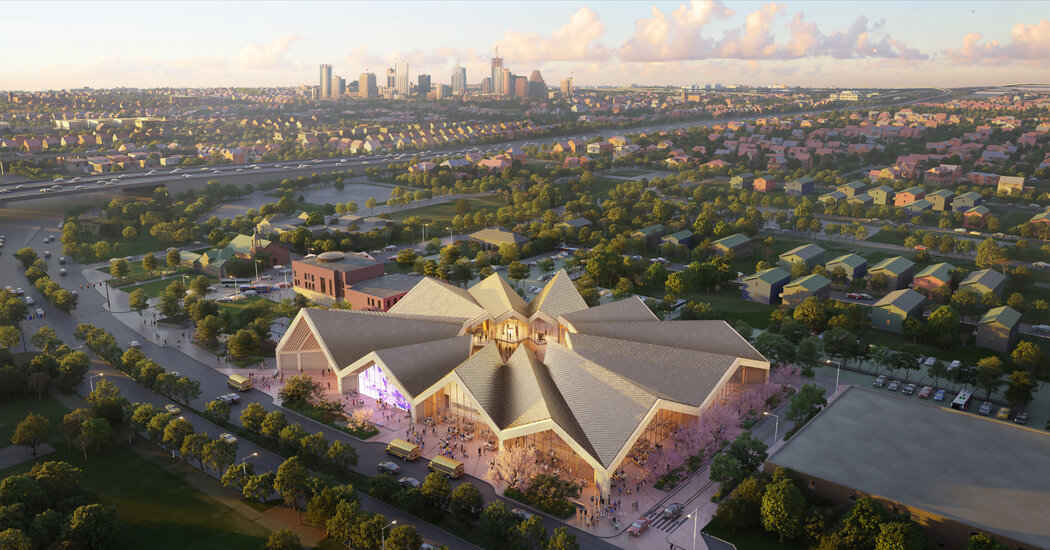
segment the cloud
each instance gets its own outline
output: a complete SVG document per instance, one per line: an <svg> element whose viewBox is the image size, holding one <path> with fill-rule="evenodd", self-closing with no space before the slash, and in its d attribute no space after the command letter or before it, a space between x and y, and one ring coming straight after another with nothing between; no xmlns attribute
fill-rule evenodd
<svg viewBox="0 0 1050 550"><path fill-rule="evenodd" d="M985 65L996 65L1020 63L1044 67L1050 65L1050 20L1044 19L1035 25L1017 24L1011 29L1011 41L1005 45L993 40L981 44L981 33L969 33L963 37L963 46L956 50L947 50L943 53L954 63Z"/></svg>
<svg viewBox="0 0 1050 550"><path fill-rule="evenodd" d="M867 17L860 17L846 31L835 31L825 34L814 23L806 21L804 13L796 13L787 25L791 37L785 44L778 43L772 31L777 18L786 13L783 5L771 2L746 15L742 28L726 29L718 39L703 36L704 27L713 19L726 19L733 15L732 11L718 1L704 1L681 6L668 17L657 7L651 7L652 17L636 21L635 34L621 45L618 52L622 60L640 62L679 60L728 59L758 60L767 59L790 59L824 56L840 59L872 57L911 59L928 59L919 50L909 47L886 34L875 40L872 35L876 33L882 34L883 23L879 21L870 26Z"/></svg>
<svg viewBox="0 0 1050 550"><path fill-rule="evenodd" d="M585 5L572 15L567 23L546 37L538 33L521 33L511 29L493 45L500 49L501 56L510 60L522 62L591 61L608 59L612 52L598 41L604 33L604 26L597 14Z"/></svg>
<svg viewBox="0 0 1050 550"><path fill-rule="evenodd" d="M234 58L234 63L237 67L256 70L281 69L293 66L290 62L286 60L285 55L291 46L302 37L294 34L286 34L267 44L261 44L253 43L245 45Z"/></svg>

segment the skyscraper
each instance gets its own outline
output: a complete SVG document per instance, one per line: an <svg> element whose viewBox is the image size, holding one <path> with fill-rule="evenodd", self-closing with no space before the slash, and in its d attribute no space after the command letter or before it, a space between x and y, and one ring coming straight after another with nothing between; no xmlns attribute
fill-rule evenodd
<svg viewBox="0 0 1050 550"><path fill-rule="evenodd" d="M376 75L373 73L362 73L359 78L358 93L361 98L374 98L378 96L378 92L376 80Z"/></svg>
<svg viewBox="0 0 1050 550"><path fill-rule="evenodd" d="M398 61L395 65L395 88L398 94L404 97L408 97L410 88L409 71L409 65L407 61Z"/></svg>
<svg viewBox="0 0 1050 550"><path fill-rule="evenodd" d="M503 59L498 56L498 47L496 50L496 56L491 59L491 92L495 95L502 95L506 92L502 86L503 80Z"/></svg>
<svg viewBox="0 0 1050 550"><path fill-rule="evenodd" d="M564 97L572 97L573 93L573 81L572 77L564 79L561 83L561 95Z"/></svg>
<svg viewBox="0 0 1050 550"><path fill-rule="evenodd" d="M534 70L529 79L529 98L538 99L546 98L547 94L547 86L539 70Z"/></svg>
<svg viewBox="0 0 1050 550"><path fill-rule="evenodd" d="M431 82L431 76L428 74L419 74L418 77L417 93L420 97L425 99L427 95L431 90L432 87Z"/></svg>
<svg viewBox="0 0 1050 550"><path fill-rule="evenodd" d="M336 75L332 77L332 83L331 88L332 94L332 98L339 98L343 97L346 93L346 82L344 78L340 76Z"/></svg>
<svg viewBox="0 0 1050 550"><path fill-rule="evenodd" d="M465 67L461 67L458 62L452 73L451 86L453 94L463 94L466 90L466 71Z"/></svg>
<svg viewBox="0 0 1050 550"><path fill-rule="evenodd" d="M332 90L331 86L332 82L332 65L328 64L320 65L319 99L330 99Z"/></svg>
<svg viewBox="0 0 1050 550"><path fill-rule="evenodd" d="M513 95L514 89L514 76L508 68L504 68L499 79L500 81L499 95L504 97Z"/></svg>
<svg viewBox="0 0 1050 550"><path fill-rule="evenodd" d="M395 73L393 68L388 68L386 72L386 88L393 89L395 86Z"/></svg>

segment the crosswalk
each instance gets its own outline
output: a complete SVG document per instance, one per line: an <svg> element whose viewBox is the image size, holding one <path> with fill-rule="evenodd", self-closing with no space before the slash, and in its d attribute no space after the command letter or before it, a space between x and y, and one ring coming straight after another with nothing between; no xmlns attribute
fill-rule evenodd
<svg viewBox="0 0 1050 550"><path fill-rule="evenodd" d="M650 528L659 530L670 533L675 530L689 519L684 514L675 519L667 519L663 517L663 513L664 507L660 506L656 506L648 510L645 515L650 521Z"/></svg>

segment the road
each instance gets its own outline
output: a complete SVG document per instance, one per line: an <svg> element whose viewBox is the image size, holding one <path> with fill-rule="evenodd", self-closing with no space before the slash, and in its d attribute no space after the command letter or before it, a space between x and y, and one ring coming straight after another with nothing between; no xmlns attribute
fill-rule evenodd
<svg viewBox="0 0 1050 550"><path fill-rule="evenodd" d="M229 392L225 375L172 347L155 345L107 311L105 295L94 291L80 291L78 307L69 315L59 312L27 282L22 265L10 254L1 254L0 259L0 280L6 285L23 288L27 296L31 296L45 313L45 319L24 322L23 326L27 339L44 325L50 326L66 343L75 344L73 333L78 323L88 323L109 331L123 348L132 340L140 341L143 353L170 371L176 371L201 383L202 396L188 404L194 409L202 411L207 400ZM29 246L41 253L45 250L54 249L50 262L51 271L57 272L58 244L44 245L43 237L59 233L57 226L59 214L44 214L40 216L26 214L20 218L0 217L0 235L4 235L11 250ZM354 446L360 457L358 470L366 476L376 473L375 465L389 459L383 443L359 441L342 432L285 409L281 409L291 421L299 422L309 432L322 432L329 441L341 440ZM117 382L123 394L132 401L149 402L162 406L171 401L142 387L130 379L117 374L109 367L94 363L87 379L104 372ZM243 392L241 403L232 407L231 422L240 425L239 413L248 403L257 402L269 411L279 409L266 394L256 391ZM66 266L68 276L55 278L66 289L74 290L88 282L81 273L84 267L70 262ZM507 503L508 507L523 507L519 503L504 499L484 480L464 476L452 486L469 480L479 489L487 502L499 499ZM584 531L569 527L584 549L607 549L616 547ZM422 480L427 474L427 460L419 460L402 464L402 474ZM222 431L184 410L194 424L214 436ZM256 466L276 469L282 460L278 456L259 455L265 459ZM545 515L541 515L549 532L566 524ZM238 458L256 451L254 446L242 440ZM437 529L430 526L424 527L421 520L407 519L422 529ZM460 541L449 544L449 548L464 548L467 543Z"/></svg>

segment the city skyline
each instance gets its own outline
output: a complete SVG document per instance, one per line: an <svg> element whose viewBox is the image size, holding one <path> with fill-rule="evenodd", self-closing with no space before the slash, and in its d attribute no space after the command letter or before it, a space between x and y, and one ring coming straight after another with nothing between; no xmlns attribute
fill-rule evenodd
<svg viewBox="0 0 1050 550"><path fill-rule="evenodd" d="M284 5L262 4L237 22L198 19L194 10L173 10L165 3L142 4L140 17L165 20L165 25L143 25L123 31L120 39L101 37L77 46L75 50L45 41L29 56L4 58L5 89L29 90L80 87L142 87L295 86L315 79L318 63L332 63L334 74L380 73L402 59L418 74L440 75L444 83L458 62L477 85L498 48L505 67L542 71L553 81L572 76L579 85L685 85L718 81L727 84L863 87L984 85L1027 81L1050 66L1050 20L1031 17L1044 2L957 3L948 11L939 3L837 3L840 9L827 10L815 2L708 2L597 3L545 3L540 11L512 1L459 10L456 4L352 4L357 28L351 41L336 32L351 4L296 3L296 17L289 18ZM67 4L48 21L55 35L69 35L104 23L105 3ZM12 43L41 42L32 30L37 4L13 3L6 6ZM393 20L404 33L389 33ZM470 32L447 32L458 27Z"/></svg>

